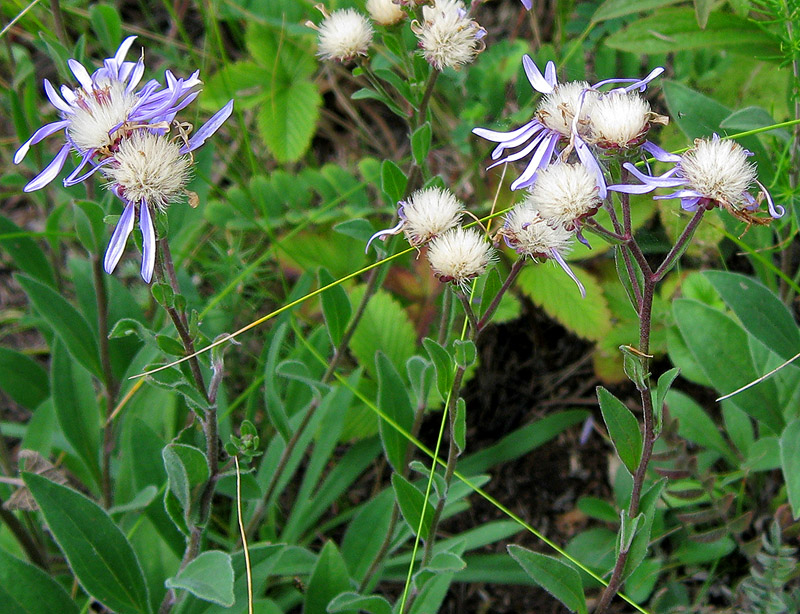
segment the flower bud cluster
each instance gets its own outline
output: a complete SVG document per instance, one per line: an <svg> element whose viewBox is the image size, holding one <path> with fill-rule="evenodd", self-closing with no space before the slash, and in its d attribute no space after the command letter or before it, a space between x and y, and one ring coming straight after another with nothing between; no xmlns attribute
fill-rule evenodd
<svg viewBox="0 0 800 614"><path fill-rule="evenodd" d="M71 58L67 64L80 85L76 89L64 84L57 90L48 80L44 80L45 94L62 119L41 127L15 152L14 161L17 165L24 159L30 147L47 137L63 130L65 141L55 158L25 186L24 191L29 192L43 188L55 179L63 169L70 152L76 153L81 160L63 181L67 187L83 181L99 171L107 180L106 187L122 200L125 206L105 254L104 267L109 274L113 271L121 257L137 216L143 240L142 278L149 283L152 277L155 260L155 230L152 216L182 197L191 175L191 152L201 146L232 114L233 100L229 102L190 137L192 125L175 122L176 115L197 97L202 85L197 71L187 78L177 78L169 69L165 74L165 85L153 79L139 86L144 74L143 53L135 63L124 60L136 37L129 37L122 43L114 56L103 61L102 66L90 74L83 65Z"/></svg>

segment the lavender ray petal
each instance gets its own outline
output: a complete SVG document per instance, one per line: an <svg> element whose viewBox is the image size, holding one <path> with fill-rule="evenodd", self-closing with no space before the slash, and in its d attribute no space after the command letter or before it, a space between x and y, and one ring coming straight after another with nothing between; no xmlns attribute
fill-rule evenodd
<svg viewBox="0 0 800 614"><path fill-rule="evenodd" d="M775 204L769 192L765 186L760 182L756 180L757 185L761 188L762 192L766 198L770 215L774 218L781 218L785 213L785 208L780 205L775 205Z"/></svg>
<svg viewBox="0 0 800 614"><path fill-rule="evenodd" d="M110 157L96 164L92 163L90 170L83 175L77 178L73 178L76 173L78 172L79 168L83 166L83 161L80 166L63 181L66 188L84 181L98 170L114 161L114 157ZM87 154L87 158L91 158L95 150L90 150Z"/></svg>
<svg viewBox="0 0 800 614"><path fill-rule="evenodd" d="M69 104L73 104L77 100L77 96L75 94L72 89L71 89L66 85L61 85L59 89L62 97Z"/></svg>
<svg viewBox="0 0 800 614"><path fill-rule="evenodd" d="M607 196L607 188L602 169L600 165L583 140L575 136L574 139L576 153L583 164L596 175L596 184L598 188L598 194L602 200Z"/></svg>
<svg viewBox="0 0 800 614"><path fill-rule="evenodd" d="M555 63L552 61L548 61L545 70L545 80L554 88L558 82Z"/></svg>
<svg viewBox="0 0 800 614"><path fill-rule="evenodd" d="M693 197L689 198L681 198L681 208L687 211L692 212L696 211L698 204L700 200L700 197Z"/></svg>
<svg viewBox="0 0 800 614"><path fill-rule="evenodd" d="M19 164L25 157L31 145L33 145L70 124L69 120L60 120L62 121L53 122L38 129L16 152L13 159L15 164Z"/></svg>
<svg viewBox="0 0 800 614"><path fill-rule="evenodd" d="M486 168L488 170L501 164L515 161L525 157L538 146L547 135L546 133L541 133L534 138L525 148L498 161Z"/></svg>
<svg viewBox="0 0 800 614"><path fill-rule="evenodd" d="M182 101L181 101L175 106L171 110L172 115L176 114L180 111L186 107L198 97L200 93L199 91L189 93Z"/></svg>
<svg viewBox="0 0 800 614"><path fill-rule="evenodd" d="M127 94L133 91L140 81L144 73L144 63L142 58L140 58L135 65L130 75L128 84L125 90Z"/></svg>
<svg viewBox="0 0 800 614"><path fill-rule="evenodd" d="M472 132L480 137L490 141L503 143L509 140L511 140L523 134L533 126L537 124L541 125L539 121L535 119L520 127L510 132L495 131L484 128L474 128Z"/></svg>
<svg viewBox="0 0 800 614"><path fill-rule="evenodd" d="M549 251L551 258L557 262L567 274L577 285L581 294L582 298L586 299L586 291L583 285L557 250L551 249Z"/></svg>
<svg viewBox="0 0 800 614"><path fill-rule="evenodd" d="M154 226L147 202L144 199L140 204L140 217L139 224L142 235L142 252L141 277L146 283L150 283L154 271L156 247Z"/></svg>
<svg viewBox="0 0 800 614"><path fill-rule="evenodd" d="M526 10L531 10L532 6L532 0L521 0L522 3Z"/></svg>
<svg viewBox="0 0 800 614"><path fill-rule="evenodd" d="M657 160L663 162L678 162L682 159L680 155L669 153L655 144L649 141L645 141L642 145L642 149L646 151Z"/></svg>
<svg viewBox="0 0 800 614"><path fill-rule="evenodd" d="M677 198L686 199L697 198L698 200L704 196L695 190L689 189L684 189L682 190L678 190L669 194L665 195L661 195L653 196L654 200L667 200Z"/></svg>
<svg viewBox="0 0 800 614"><path fill-rule="evenodd" d="M128 202L116 226L108 245L104 258L104 269L106 273L112 273L117 265L124 251L129 236L133 229L134 224L135 210L134 203Z"/></svg>
<svg viewBox="0 0 800 614"><path fill-rule="evenodd" d="M68 61L68 65L73 74L87 93L91 92L93 89L93 83L90 76L82 64L71 58Z"/></svg>
<svg viewBox="0 0 800 614"><path fill-rule="evenodd" d="M631 194L644 194L652 191L656 189L656 186L645 184L614 184L616 185L607 186L607 190L612 191Z"/></svg>
<svg viewBox="0 0 800 614"><path fill-rule="evenodd" d="M189 140L180 150L181 155L187 153L199 147L212 135L216 132L219 128L232 114L234 102L231 99L227 104L202 126Z"/></svg>
<svg viewBox="0 0 800 614"><path fill-rule="evenodd" d="M550 163L554 150L561 135L556 134L552 134L543 139L523 173L511 184L510 188L512 191L527 187L533 183L535 176L539 169Z"/></svg>
<svg viewBox="0 0 800 614"><path fill-rule="evenodd" d="M117 66L120 67L124 61L124 59L137 36L130 36L123 40L116 53L114 57L114 60Z"/></svg>
<svg viewBox="0 0 800 614"><path fill-rule="evenodd" d="M687 182L681 177L669 177L669 174L673 173L674 169L660 176L653 176L647 175L638 170L633 164L626 162L622 166L638 179L644 183L657 187L669 188L683 185Z"/></svg>
<svg viewBox="0 0 800 614"><path fill-rule="evenodd" d="M524 69L527 77L533 89L541 93L549 93L553 91L553 86L547 80L530 57L526 53L522 60Z"/></svg>
<svg viewBox="0 0 800 614"><path fill-rule="evenodd" d="M44 87L46 95L54 107L63 113L70 115L74 113L72 107L64 101L48 79L44 79Z"/></svg>
<svg viewBox="0 0 800 614"><path fill-rule="evenodd" d="M377 232L371 236L366 245L365 249L365 253L368 253L371 243L376 239L380 239L385 240L386 237L399 234L405 224L405 220L401 219L396 226L391 228L382 230Z"/></svg>
<svg viewBox="0 0 800 614"><path fill-rule="evenodd" d="M499 149L512 149L521 145L537 135L538 132L540 137L543 131L547 130L544 125L538 123L522 135L500 144L493 153L493 157L496 157L495 152Z"/></svg>
<svg viewBox="0 0 800 614"><path fill-rule="evenodd" d="M61 171L71 148L71 144L65 144L59 151L53 159L44 170L35 177L23 188L23 192L31 192L40 189L50 183Z"/></svg>

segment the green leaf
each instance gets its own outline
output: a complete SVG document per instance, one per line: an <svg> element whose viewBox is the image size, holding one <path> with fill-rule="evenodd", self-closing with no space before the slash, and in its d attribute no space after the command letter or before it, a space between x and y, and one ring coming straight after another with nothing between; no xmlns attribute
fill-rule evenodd
<svg viewBox="0 0 800 614"><path fill-rule="evenodd" d="M306 591L303 610L305 614L322 614L326 612L328 604L338 595L351 590L350 581L345 563L333 541L328 541L323 548L309 579Z"/></svg>
<svg viewBox="0 0 800 614"><path fill-rule="evenodd" d="M316 129L322 99L315 83L304 79L276 89L258 110L257 123L259 133L272 154L279 163L287 163L299 160L308 148Z"/></svg>
<svg viewBox="0 0 800 614"><path fill-rule="evenodd" d="M611 313L601 287L596 279L574 264L569 265L586 288L587 296L583 300L576 285L556 264L544 263L526 266L520 274L517 282L521 291L546 312L575 334L589 340L600 340L611 330Z"/></svg>
<svg viewBox="0 0 800 614"><path fill-rule="evenodd" d="M115 52L122 38L122 29L120 17L115 9L111 6L103 4L95 4L89 7L89 16L93 29L102 45L106 51L112 54Z"/></svg>
<svg viewBox="0 0 800 614"><path fill-rule="evenodd" d="M528 550L517 545L508 545L509 555L516 560L531 579L561 602L568 609L579 614L587 614L587 607L580 576L576 570L562 562L554 558Z"/></svg>
<svg viewBox="0 0 800 614"><path fill-rule="evenodd" d="M22 287L36 310L63 341L67 349L74 359L98 377L102 377L102 370L100 366L97 342L90 326L81 314L55 290L34 279L24 275L14 275Z"/></svg>
<svg viewBox="0 0 800 614"><path fill-rule="evenodd" d="M648 17L634 21L629 26L610 35L606 40L606 44L613 49L630 52L637 55L671 53L683 50L712 49L725 49L726 51L744 53L749 56L780 57L780 47L778 39L764 30L753 26L749 21L731 14L717 12L709 17L704 30L699 30L696 23L696 14L692 8L666 8Z"/></svg>
<svg viewBox="0 0 800 614"><path fill-rule="evenodd" d="M287 443L292 437L292 430L284 403L275 384L277 377L277 367L284 342L289 331L289 324L285 322L277 325L270 342L264 369L265 390L264 397L267 413L273 426Z"/></svg>
<svg viewBox="0 0 800 614"><path fill-rule="evenodd" d="M795 419L787 425L780 437L780 444L781 466L786 484L787 496L792 509L794 520L800 519L800 447L798 443L800 439L800 419Z"/></svg>
<svg viewBox="0 0 800 614"><path fill-rule="evenodd" d="M647 11L651 9L678 3L683 0L606 0L603 4L598 7L592 17L592 22L595 23L628 15Z"/></svg>
<svg viewBox="0 0 800 614"><path fill-rule="evenodd" d="M680 373L680 368L674 367L661 375L658 380L656 388L652 391L655 425L655 433L657 437L660 434L662 426L664 404L666 396L670 389L674 381Z"/></svg>
<svg viewBox="0 0 800 614"><path fill-rule="evenodd" d="M475 344L470 340L455 339L453 342L453 352L456 362L461 368L466 369L473 365L477 357L477 350Z"/></svg>
<svg viewBox="0 0 800 614"><path fill-rule="evenodd" d="M40 508L50 531L64 554L72 570L85 590L108 608L120 614L135 614L150 613L150 608L147 587L144 576L134 551L125 536L107 514L98 505L68 487L59 485L35 474L24 473L23 478Z"/></svg>
<svg viewBox="0 0 800 614"><path fill-rule="evenodd" d="M79 608L60 584L49 575L37 567L22 561L12 556L0 547L0 601L3 605L4 614L78 614Z"/></svg>
<svg viewBox="0 0 800 614"><path fill-rule="evenodd" d="M414 414L405 384L389 360L383 353L379 353L376 358L376 366L378 373L378 406L385 415L406 432L410 432L413 424ZM381 437L388 461L396 471L401 472L405 466L408 441L389 421L381 418L379 422Z"/></svg>
<svg viewBox="0 0 800 614"><path fill-rule="evenodd" d="M712 0L694 0L694 8L698 26L702 29L706 28L713 3Z"/></svg>
<svg viewBox="0 0 800 614"><path fill-rule="evenodd" d="M217 550L213 550L202 553L184 567L175 577L167 579L165 583L167 588L184 589L200 599L228 607L234 605L234 574L230 554Z"/></svg>
<svg viewBox="0 0 800 614"><path fill-rule="evenodd" d="M749 106L733 112L720 123L720 127L732 132L743 132L762 128L771 127L777 123L770 113L761 107L755 106ZM789 132L784 129L774 129L770 131L770 135L777 137L784 142L789 142L791 139Z"/></svg>
<svg viewBox="0 0 800 614"><path fill-rule="evenodd" d="M728 393L751 382L760 376L753 363L746 332L730 318L717 310L692 300L678 298L673 304L673 311L677 325L687 346L700 368L719 392ZM736 395L730 401L757 419L762 421L776 433L781 433L785 421L781 414L774 382L768 380Z"/></svg>
<svg viewBox="0 0 800 614"><path fill-rule="evenodd" d="M389 359L397 371L402 372L408 360L415 352L415 342L416 334L407 314L400 304L387 292L380 290L370 300L350 342L350 349L359 361L371 375L376 376L374 358L377 351L383 352ZM364 287L360 286L349 293L352 305L358 305L363 295Z"/></svg>
<svg viewBox="0 0 800 614"><path fill-rule="evenodd" d="M49 286L53 286L55 282L52 269L45 255L34 240L28 236L29 232L21 228L4 216L0 214L0 245L12 258L17 268Z"/></svg>
<svg viewBox="0 0 800 614"><path fill-rule="evenodd" d="M51 374L54 405L59 424L64 435L78 456L86 465L99 485L101 476L99 460L100 440L100 410L97 403L91 375L78 364L74 364L61 342L57 340L53 348Z"/></svg>
<svg viewBox="0 0 800 614"><path fill-rule="evenodd" d="M621 460L631 475L635 473L640 461L642 450L642 437L637 419L623 403L603 387L597 386L597 394L602 414L608 430L609 435Z"/></svg>
<svg viewBox="0 0 800 614"><path fill-rule="evenodd" d="M459 453L463 453L466 447L466 401L461 397L459 397L456 402L454 424L454 431L452 435L458 449Z"/></svg>
<svg viewBox="0 0 800 614"><path fill-rule="evenodd" d="M413 132L411 136L411 142L412 152L415 162L421 167L425 166L430 148L432 139L432 131L430 123L426 121Z"/></svg>
<svg viewBox="0 0 800 614"><path fill-rule="evenodd" d="M420 528L420 536L424 541L428 539L433 519L434 507L430 501L425 506L425 498L423 493L397 472L392 474L392 485L394 489L397 502L403 516L415 535ZM420 518L423 522L420 527Z"/></svg>
<svg viewBox="0 0 800 614"><path fill-rule="evenodd" d="M685 394L676 390L671 390L666 397L667 406L671 417L678 420L678 435L694 443L719 452L734 467L738 465L738 460L735 454L727 444L712 420L698 404Z"/></svg>
<svg viewBox="0 0 800 614"><path fill-rule="evenodd" d="M784 359L793 358L800 350L800 331L791 313L784 303L770 290L758 281L741 274L723 271L707 271L702 274L711 282L726 304L735 314L745 329L768 348Z"/></svg>
<svg viewBox="0 0 800 614"><path fill-rule="evenodd" d="M453 572L460 571L466 567L466 564L462 558L456 553L448 551L442 551L444 552L439 552L432 557L426 569L438 573Z"/></svg>
<svg viewBox="0 0 800 614"><path fill-rule="evenodd" d="M779 438L774 436L766 436L757 440L749 447L746 459L741 465L741 469L751 471L770 471L781 467L781 454L782 450Z"/></svg>
<svg viewBox="0 0 800 614"><path fill-rule="evenodd" d="M434 340L427 337L423 339L423 345L435 367L437 378L437 388L443 400L446 399L450 391L452 385L454 374L454 364L449 352Z"/></svg>
<svg viewBox="0 0 800 614"><path fill-rule="evenodd" d="M28 409L33 410L50 395L50 389L47 372L36 362L24 354L7 348L0 348L0 389L15 401Z"/></svg>
<svg viewBox="0 0 800 614"><path fill-rule="evenodd" d="M341 544L342 555L347 564L351 576L358 581L362 580L366 574L372 562L381 550L381 546L389 529L394 505L393 491L385 489L358 512L348 526ZM369 526L370 530L365 532L364 528Z"/></svg>
<svg viewBox="0 0 800 614"><path fill-rule="evenodd" d="M351 306L344 288L340 284L328 289L320 295L323 313L333 347L338 347L351 316ZM320 268L318 275L320 287L327 286L335 281L334 277L324 268Z"/></svg>
<svg viewBox="0 0 800 614"><path fill-rule="evenodd" d="M386 599L378 595L363 596L353 592L346 592L339 595L328 604L327 612L332 613L347 611L364 611L373 614L391 614L392 610L391 606Z"/></svg>
<svg viewBox="0 0 800 614"><path fill-rule="evenodd" d="M204 489L210 474L208 463L204 453L197 448L185 444L171 443L163 448L162 455L168 479L168 489L177 499L183 511L184 517L187 521L197 519L197 508L198 498L202 489Z"/></svg>
<svg viewBox="0 0 800 614"><path fill-rule="evenodd" d="M404 173L397 164L387 158L381 165L381 187L383 191L388 197L391 203L395 204L401 200L404 196L408 180Z"/></svg>

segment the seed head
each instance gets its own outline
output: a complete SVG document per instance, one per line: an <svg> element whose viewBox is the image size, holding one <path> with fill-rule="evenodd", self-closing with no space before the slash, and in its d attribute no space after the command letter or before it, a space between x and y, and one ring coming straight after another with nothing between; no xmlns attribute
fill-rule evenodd
<svg viewBox="0 0 800 614"><path fill-rule="evenodd" d="M469 18L463 3L459 0L434 0L433 6L423 6L423 20L421 24L415 20L412 24L412 29L417 36L424 58L439 71L447 67L458 68L473 61L478 53L484 49L483 37L487 33L477 22Z"/></svg>
<svg viewBox="0 0 800 614"><path fill-rule="evenodd" d="M651 112L649 103L636 92L612 92L598 97L593 104L589 118L589 142L605 147L627 148L640 145L646 135L650 122L655 120L663 124L665 119Z"/></svg>
<svg viewBox="0 0 800 614"><path fill-rule="evenodd" d="M366 55L373 36L373 30L367 18L354 9L344 9L335 11L328 15L322 8L325 18L318 28L318 56L325 60L347 61L359 55Z"/></svg>
<svg viewBox="0 0 800 614"><path fill-rule="evenodd" d="M746 151L733 140L722 140L696 139L694 148L684 154L680 163L684 176L692 188L707 198L736 208L746 203L746 192L756 180L756 166L748 161Z"/></svg>
<svg viewBox="0 0 800 614"><path fill-rule="evenodd" d="M566 138L570 136L576 111L580 109L580 121L585 119L590 112L597 95L595 91L589 89L589 83L582 81L574 81L558 84L554 87L553 91L545 95L538 107L536 113L537 118L548 128L557 132Z"/></svg>
<svg viewBox="0 0 800 614"><path fill-rule="evenodd" d="M406 14L399 5L392 0L367 0L366 8L369 13L371 18L377 23L381 25L392 25L400 21L405 18Z"/></svg>
<svg viewBox="0 0 800 614"><path fill-rule="evenodd" d="M594 175L582 164L557 163L540 171L524 202L539 213L542 218L555 226L565 226L568 230L572 230L576 222L595 213L601 204Z"/></svg>
<svg viewBox="0 0 800 614"><path fill-rule="evenodd" d="M451 229L435 238L430 244L427 256L432 269L437 278L443 282L453 282L464 288L470 280L482 274L493 258L493 250L482 234L475 230L458 227Z"/></svg>
<svg viewBox="0 0 800 614"><path fill-rule="evenodd" d="M500 233L508 245L521 255L532 257L552 257L553 251L563 254L568 252L572 236L571 232L565 229L563 225L548 222L536 208L526 199L510 211L505 217L505 224Z"/></svg>
<svg viewBox="0 0 800 614"><path fill-rule="evenodd" d="M415 191L400 207L400 216L404 220L403 229L405 235L411 246L417 246L457 225L461 218L464 210L464 205L448 190L434 187Z"/></svg>
<svg viewBox="0 0 800 614"><path fill-rule="evenodd" d="M114 157L115 162L103 168L102 172L109 181L109 185L129 202L139 203L144 201L163 211L171 204L177 201L184 193L184 189L190 178L191 156L181 155L179 144L163 135L158 135L146 130L140 129L120 141L118 150Z"/></svg>

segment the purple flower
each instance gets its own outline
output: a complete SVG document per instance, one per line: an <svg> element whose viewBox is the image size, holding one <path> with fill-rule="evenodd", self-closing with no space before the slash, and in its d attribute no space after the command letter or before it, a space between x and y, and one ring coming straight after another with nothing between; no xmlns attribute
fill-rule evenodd
<svg viewBox="0 0 800 614"><path fill-rule="evenodd" d="M133 230L137 209L139 213L139 225L142 236L142 253L141 276L147 284L151 281L154 269L156 249L156 236L153 220L154 213L166 211L169 205L181 199L186 193L185 187L191 176L191 152L201 146L231 115L234 101L230 101L190 138L183 141L168 137L159 125L156 129L138 128L120 140L114 155L102 169L103 174L109 181L107 187L124 202L125 207L110 240L104 259L104 268L107 273L112 273L122 256L129 236Z"/></svg>
<svg viewBox="0 0 800 614"><path fill-rule="evenodd" d="M44 79L44 90L51 103L59 112L62 119L42 126L15 152L14 163L19 164L24 158L30 147L57 132L64 130L65 142L52 161L24 187L25 193L41 189L51 182L63 169L70 150L74 150L80 157L79 163L63 182L66 187L77 184L90 176L99 168L109 163L121 139L143 124L162 123L165 130L176 114L196 97L201 83L196 72L187 79L177 79L170 71L165 72L166 87L154 80L149 81L139 91L135 91L144 73L143 56L135 62L125 61L124 58L136 37L128 37L122 43L113 57L105 59L102 66L90 75L84 66L73 59L68 60L69 68L81 86L74 89L64 84L57 90L48 79Z"/></svg>
<svg viewBox="0 0 800 614"><path fill-rule="evenodd" d="M592 86L583 81L558 83L554 62L548 62L543 75L529 56L522 57L524 69L532 88L544 95L532 120L518 129L506 133L482 128L473 129L474 134L498 144L490 156L497 161L489 167L528 158L528 163L522 174L510 185L513 191L534 184L538 171L550 164L556 154L566 160L574 150L581 162L594 174L600 197L605 198L607 191L603 168L593 148L641 146L650 121L664 121L658 116L651 113L645 102L630 98L635 90L643 91L648 83L664 71L661 67L655 69L643 79L611 79L602 81ZM597 88L613 83L626 85L601 93ZM593 126L594 111L603 120ZM506 150L517 150L507 155Z"/></svg>
<svg viewBox="0 0 800 614"><path fill-rule="evenodd" d="M651 144L647 149L657 160L675 164L673 168L661 175L653 176L642 173L632 164L626 162L623 166L643 184L624 184L609 186L609 190L631 194L642 194L651 192L658 188L676 189L671 194L654 196L654 199L680 198L682 209L695 212L701 206L711 209L715 206L722 206L737 217L750 223L758 223L758 219L748 213L757 209L760 203L750 192L754 184L758 186L767 202L770 215L775 219L785 215L785 208L775 204L767 189L756 178L756 166L746 159L754 154L732 140L723 140L715 133L711 139L696 139L694 147L682 155L671 154Z"/></svg>

